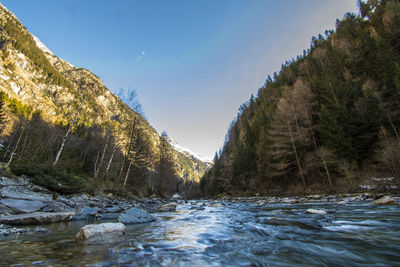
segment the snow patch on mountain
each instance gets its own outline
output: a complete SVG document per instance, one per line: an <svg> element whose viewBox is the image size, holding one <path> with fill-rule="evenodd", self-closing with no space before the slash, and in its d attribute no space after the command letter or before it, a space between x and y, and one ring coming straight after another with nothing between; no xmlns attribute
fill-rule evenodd
<svg viewBox="0 0 400 267"><path fill-rule="evenodd" d="M33 38L37 46L42 52L47 53L54 55L51 50L44 45L40 40L39 38L34 35L32 35Z"/></svg>
<svg viewBox="0 0 400 267"><path fill-rule="evenodd" d="M199 155L195 153L189 149L185 147L182 146L175 141L170 138L168 138L168 141L171 146L176 150L184 154L188 154L194 157L203 162L208 163L212 163L212 160L209 159L203 156Z"/></svg>
<svg viewBox="0 0 400 267"><path fill-rule="evenodd" d="M52 51L44 44L41 42L39 38L32 34L31 34L37 46L40 50L46 54L46 53L51 55L55 57L56 57ZM58 58L62 61L67 63L70 67L74 68L77 67L67 61L63 60L64 59Z"/></svg>

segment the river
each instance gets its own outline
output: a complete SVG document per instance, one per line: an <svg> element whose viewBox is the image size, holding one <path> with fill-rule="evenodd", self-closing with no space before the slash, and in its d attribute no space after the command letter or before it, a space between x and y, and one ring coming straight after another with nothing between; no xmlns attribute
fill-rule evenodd
<svg viewBox="0 0 400 267"><path fill-rule="evenodd" d="M77 222L59 223L43 226L51 230L51 234L43 235L25 235L0 238L0 265L24 266L33 264L39 266L173 266L358 266L362 265L375 266L400 266L400 206L373 206L366 202L352 202L346 205L324 202L292 204L276 203L261 205L255 203L220 201L206 202L194 204L179 204L176 212L155 213L156 221L148 224L128 225L126 238L123 242L104 245L85 245L74 241L75 235L86 222ZM327 215L304 214L308 208L327 210ZM206 209L198 209L202 203Z"/></svg>

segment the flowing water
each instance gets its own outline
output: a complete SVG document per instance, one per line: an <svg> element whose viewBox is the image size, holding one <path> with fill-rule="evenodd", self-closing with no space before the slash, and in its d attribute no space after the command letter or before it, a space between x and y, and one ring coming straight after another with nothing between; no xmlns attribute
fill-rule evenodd
<svg viewBox="0 0 400 267"><path fill-rule="evenodd" d="M256 203L234 202L205 202L205 209L199 210L190 204L178 205L176 212L156 213L157 222L147 224L127 226L127 233L125 241L106 245L86 245L74 242L75 235L86 222L59 223L45 226L51 230L51 235L24 235L0 239L0 265L23 266L27 265L50 266L236 266L400 266L400 206L372 206L365 202L355 202L344 205L338 205L326 202L301 204L267 204L259 207ZM325 215L304 214L307 208L324 209L329 213Z"/></svg>

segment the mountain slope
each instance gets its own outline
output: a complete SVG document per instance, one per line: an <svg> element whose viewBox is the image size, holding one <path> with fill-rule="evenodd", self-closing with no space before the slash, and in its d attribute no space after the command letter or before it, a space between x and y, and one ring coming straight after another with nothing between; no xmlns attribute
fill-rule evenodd
<svg viewBox="0 0 400 267"><path fill-rule="evenodd" d="M249 101L242 105L239 113L228 133L229 138L224 147L222 154L213 167L202 179L201 186L204 195L213 195L227 193L242 195L259 193L268 194L297 194L315 192L349 192L359 190L359 185L367 182L370 177L393 176L397 182L400 175L399 155L397 151L400 147L399 137L400 117L400 5L398 1L387 0L383 1L360 1L360 14L347 14L343 20L337 22L336 31L326 31L324 36L313 37L311 47L295 60L283 64L280 72L268 77L264 86L260 88L256 98L251 97ZM399 188L394 185L386 188Z"/></svg>
<svg viewBox="0 0 400 267"><path fill-rule="evenodd" d="M1 53L0 62L0 83L3 99L7 102L6 109L8 120L3 133L10 149L14 147L17 153L28 151L36 154L35 146L40 144L43 150L30 164L41 165L49 165L61 150L59 169L65 169L69 166L69 172L81 173L80 177L87 181L95 178L97 184L102 183L108 188L131 186L136 193L144 194L153 190L158 171L161 138L143 116L133 110L105 87L101 80L89 70L78 68L54 55L38 38L30 34L13 14L1 5L0 10ZM202 165L202 162L193 163L191 158L184 157L178 152L174 152L170 159L176 163L174 172L177 178L188 162ZM46 140L29 132L30 127L37 127L38 121L46 134L52 137ZM31 160L21 153L15 163L21 165L25 156L25 161ZM188 181L198 180L198 176L188 175ZM98 181L102 173L110 179ZM9 158L6 151L5 161ZM22 144L17 140L25 140Z"/></svg>
<svg viewBox="0 0 400 267"><path fill-rule="evenodd" d="M168 143L173 147L176 152L177 157L179 164L177 167L179 176L188 181L192 180L196 182L200 182L200 178L204 176L205 172L211 168L212 162L208 160L203 157L198 155L186 148L181 146L176 142L170 138L168 138Z"/></svg>

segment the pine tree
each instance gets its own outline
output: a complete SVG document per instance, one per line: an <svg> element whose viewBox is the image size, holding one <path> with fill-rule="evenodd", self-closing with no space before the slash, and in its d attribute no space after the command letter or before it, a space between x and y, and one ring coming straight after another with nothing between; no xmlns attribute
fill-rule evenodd
<svg viewBox="0 0 400 267"><path fill-rule="evenodd" d="M158 194L162 196L165 195L171 195L176 192L176 182L174 161L174 157L171 146L168 141L168 134L164 131L160 137L159 150L158 175L159 173L158 189L157 187Z"/></svg>

